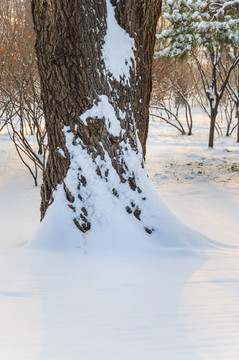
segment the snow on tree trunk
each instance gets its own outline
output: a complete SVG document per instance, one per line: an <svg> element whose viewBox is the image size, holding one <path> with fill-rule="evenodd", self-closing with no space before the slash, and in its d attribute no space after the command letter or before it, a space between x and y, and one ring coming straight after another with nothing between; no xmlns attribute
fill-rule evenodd
<svg viewBox="0 0 239 360"><path fill-rule="evenodd" d="M95 241L98 245L101 238L114 244L132 241L139 247L140 238L158 239L160 234L165 245L180 244L181 238L178 234L188 233L163 205L157 196L144 167L144 156L148 125L148 113L151 85L151 69L156 27L161 5L161 0L40 0L32 0L33 16L36 34L36 48L49 143L49 156L42 189L42 201L41 210L43 221L37 237L42 246L57 242L57 248L65 247L66 242L81 248L87 242L92 245ZM190 231L187 237L192 243L195 239ZM170 236L171 242L167 244Z"/></svg>
<svg viewBox="0 0 239 360"><path fill-rule="evenodd" d="M41 214L43 219L49 206L58 192L64 191L67 205L72 210L74 224L83 232L90 230L94 217L99 216L97 206L103 206L109 196L118 199L128 214L141 221L146 231L150 233L153 231L151 224L144 220L143 210L147 201L143 188L141 173L145 175L143 158L148 128L148 114L151 86L151 70L157 20L159 15L161 0L143 1L89 1L58 0L38 1L33 0L33 16L36 34L36 49L42 88L42 93L49 143L49 157L42 188ZM57 188L57 193L52 195Z"/></svg>

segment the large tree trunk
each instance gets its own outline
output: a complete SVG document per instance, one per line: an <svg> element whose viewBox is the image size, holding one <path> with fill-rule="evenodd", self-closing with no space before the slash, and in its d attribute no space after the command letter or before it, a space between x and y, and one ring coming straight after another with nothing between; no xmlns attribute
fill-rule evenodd
<svg viewBox="0 0 239 360"><path fill-rule="evenodd" d="M123 0L119 1L101 0L97 1L91 0L32 0L32 7L36 38L36 50L42 89L42 94L49 144L49 157L42 190L42 198L41 213L43 218L49 205L53 202L53 192L59 183L63 185L69 205L75 214L74 221L81 231L88 231L91 225L87 201L84 197L84 189L89 186L87 177L84 173L80 159L76 160L77 155L72 154L78 152L93 162L97 174L105 183L110 183L110 166L119 179L107 186L115 196L119 197L118 184L127 183L130 189L142 198L142 190L138 185L133 164L127 164L129 152L132 151L139 156L142 168L148 128L149 106L151 87L151 70L157 20L160 12L160 0ZM133 213L139 220L141 211L137 204L125 203L125 210ZM72 166L78 166L74 171L75 189L65 179ZM142 153L137 139L141 141Z"/></svg>
<svg viewBox="0 0 239 360"><path fill-rule="evenodd" d="M42 219L57 193L62 192L72 213L72 220L83 233L89 231L97 214L97 196L107 197L107 193L121 204L125 212L142 222L143 227L149 234L154 230L151 222L146 220L143 209L148 200L144 190L144 163L145 147L148 128L152 57L154 48L156 27L162 0L32 0L32 8L36 37L36 50L41 81L42 94L49 145L49 156L42 189L41 215Z"/></svg>
<svg viewBox="0 0 239 360"><path fill-rule="evenodd" d="M159 245L179 247L205 245L205 240L184 227L168 210L161 201L151 183L144 166L144 157L148 126L148 113L151 85L151 70L157 20L162 0L32 0L34 21L36 34L36 47L49 143L49 156L42 189L42 204L41 209L43 221L33 243L33 247L49 248L80 248L86 250L84 245L88 243L87 250L113 247L112 251L130 249L147 251L151 248L154 252Z"/></svg>

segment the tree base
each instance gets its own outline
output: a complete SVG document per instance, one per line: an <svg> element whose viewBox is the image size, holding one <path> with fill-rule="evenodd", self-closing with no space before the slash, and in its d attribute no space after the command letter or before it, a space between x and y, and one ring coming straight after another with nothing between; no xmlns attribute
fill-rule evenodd
<svg viewBox="0 0 239 360"><path fill-rule="evenodd" d="M150 235L141 223L133 214L128 213L119 198L110 193L106 195L104 189L98 189L98 199L95 203L93 214L91 221L91 229L86 233L82 233L77 227L72 225L74 214L67 204L63 185L60 185L55 193L54 200L32 241L27 246L33 249L37 249L49 251L70 251L74 250L84 253L96 253L100 251L107 251L120 254L139 253L157 253L161 248L192 250L201 250L213 248L220 245L200 234L188 228L179 221L170 211L162 201L153 186L145 171L145 176L147 183L147 216L144 217L144 221L148 220L153 231ZM96 197L96 193L92 196Z"/></svg>

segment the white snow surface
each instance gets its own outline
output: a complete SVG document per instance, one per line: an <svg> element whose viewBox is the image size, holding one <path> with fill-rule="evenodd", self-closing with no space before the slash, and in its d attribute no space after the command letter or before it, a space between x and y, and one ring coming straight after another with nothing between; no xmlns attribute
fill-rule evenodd
<svg viewBox="0 0 239 360"><path fill-rule="evenodd" d="M32 237L38 225L39 201L39 188L34 188L31 178L17 158L11 143L5 135L0 135L0 328L0 358L6 360L76 360L80 359L91 360L239 360L239 252L237 247L231 249L231 245L238 246L239 222L239 176L238 163L239 145L235 143L235 138L216 138L215 149L207 150L208 121L194 110L195 134L191 137L177 135L175 130L158 121L151 121L148 145L147 168L159 193L172 212L185 224L225 246L202 251L184 243L184 249L178 249L178 240L167 236L169 248L161 247L148 235L144 240L134 225L131 242L121 233L125 221L120 208L114 208L115 223L109 224L104 242L102 229L94 229L94 238L85 238L80 244L81 248L69 251L62 239L73 234L62 234L61 222L67 218L67 214L55 213L58 235L51 247L46 244L45 251L23 247ZM171 213L154 194L155 200L162 211L163 229L172 225ZM101 209L111 216L105 201ZM61 201L61 190L55 201ZM186 230L193 236L193 232Z"/></svg>
<svg viewBox="0 0 239 360"><path fill-rule="evenodd" d="M134 39L130 37L128 33L124 29L120 27L115 17L115 11L113 6L110 1L111 0L106 0L107 8L107 31L105 37L105 41L102 52L103 52L103 57L105 62L106 70L111 73L114 78L119 82L123 77L126 81L130 76L130 70L132 66L132 59L134 59L134 52L135 46Z"/></svg>

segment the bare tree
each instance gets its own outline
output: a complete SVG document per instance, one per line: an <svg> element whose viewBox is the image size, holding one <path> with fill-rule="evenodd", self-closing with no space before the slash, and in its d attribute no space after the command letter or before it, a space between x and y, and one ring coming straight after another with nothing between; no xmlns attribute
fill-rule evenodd
<svg viewBox="0 0 239 360"><path fill-rule="evenodd" d="M191 135L192 133L193 121L191 109L191 101L195 86L194 82L191 79L193 71L189 60L168 59L164 59L156 57L154 60L153 73L153 89L151 103L151 109L157 108L157 113L152 111L151 115L157 117L176 128L182 135Z"/></svg>
<svg viewBox="0 0 239 360"><path fill-rule="evenodd" d="M234 61L230 62L228 68L227 68L223 62L223 48L219 48L215 49L211 48L209 54L211 73L209 78L208 76L208 72L206 72L203 63L200 59L196 52L193 53L195 59L198 67L203 85L204 90L208 100L210 108L210 124L209 139L208 146L213 148L214 144L214 133L216 126L216 120L218 113L219 106L227 87L232 72L239 62L239 57L235 58Z"/></svg>
<svg viewBox="0 0 239 360"><path fill-rule="evenodd" d="M234 76L231 77L228 82L227 87L227 91L232 103L235 105L233 106L232 104L231 107L234 111L235 109L235 115L237 120L237 124L232 128L231 133L232 133L234 129L237 129L237 143L239 143L239 64L238 64L233 74ZM226 69L224 66L223 68L226 73ZM238 53L237 56L238 57L239 57Z"/></svg>
<svg viewBox="0 0 239 360"><path fill-rule="evenodd" d="M22 1L23 0L7 1L2 0L0 18L1 25L0 38L0 55L1 59L0 86L0 131L7 131L15 146L20 159L26 166L33 177L36 186L38 182L38 169L43 170L47 153L47 139L44 119L40 91L40 87L34 45L35 39L32 20L30 0Z"/></svg>

